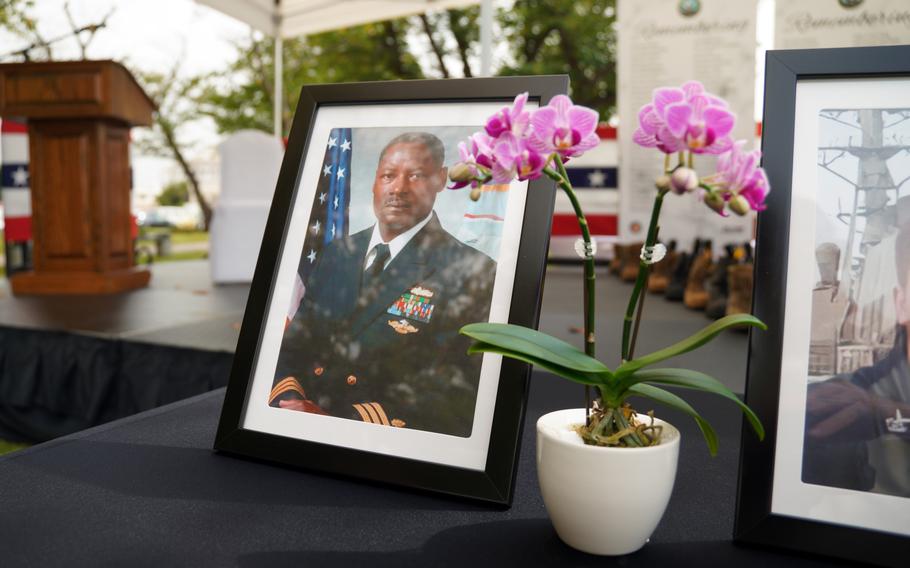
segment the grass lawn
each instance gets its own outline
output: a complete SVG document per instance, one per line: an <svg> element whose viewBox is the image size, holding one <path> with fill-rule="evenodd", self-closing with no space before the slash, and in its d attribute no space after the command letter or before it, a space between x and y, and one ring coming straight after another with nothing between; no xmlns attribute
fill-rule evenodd
<svg viewBox="0 0 910 568"><path fill-rule="evenodd" d="M204 231L184 231L172 230L165 228L149 228L142 231L149 241L153 240L153 235L162 234L170 233L172 244L180 244L206 242L209 240L209 234Z"/></svg>
<svg viewBox="0 0 910 568"><path fill-rule="evenodd" d="M204 231L175 231L165 228L156 228L152 227L144 230L140 233L139 243L153 244L154 236L160 234L170 234L172 244L178 244L207 242L209 239L209 234Z"/></svg>
<svg viewBox="0 0 910 568"><path fill-rule="evenodd" d="M155 262L167 262L176 261L195 260L199 260L208 258L208 251L186 251L184 252L177 252L164 257L155 256Z"/></svg>
<svg viewBox="0 0 910 568"><path fill-rule="evenodd" d="M209 241L209 234L204 231L175 231L165 228L149 228L144 230L142 236L137 242L137 246L150 251L156 251L154 236L158 234L170 233L172 247L188 244L205 243ZM153 262L165 262L191 260L200 260L208 257L208 252L204 250L175 251L170 255L162 257L155 256ZM0 229L0 256L5 255L5 242L3 232ZM0 265L0 277L5 277L5 267ZM142 257L139 261L145 261Z"/></svg>
<svg viewBox="0 0 910 568"><path fill-rule="evenodd" d="M30 445L26 444L16 443L10 442L0 439L0 455L8 453L28 447Z"/></svg>
<svg viewBox="0 0 910 568"><path fill-rule="evenodd" d="M209 239L209 233L202 231L175 231L165 228L149 228L144 230L142 236L137 242L137 247L150 251L157 252L154 237L160 234L170 234L171 248L177 248L183 245L190 245L200 243L207 243ZM155 256L153 262L164 262L205 259L209 256L207 250L195 250L175 251L166 256ZM140 263L145 260L144 256L139 259Z"/></svg>
<svg viewBox="0 0 910 568"><path fill-rule="evenodd" d="M209 240L209 233L202 231L179 231L171 233L171 239L174 244L176 244L206 242Z"/></svg>

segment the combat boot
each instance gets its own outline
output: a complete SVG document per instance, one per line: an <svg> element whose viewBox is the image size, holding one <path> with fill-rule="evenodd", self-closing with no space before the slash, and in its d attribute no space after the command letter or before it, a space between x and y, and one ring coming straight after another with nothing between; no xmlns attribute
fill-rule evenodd
<svg viewBox="0 0 910 568"><path fill-rule="evenodd" d="M742 313L751 313L752 303L753 277L753 263L745 263L743 264L738 264L728 267L729 295L726 310L726 315L730 315Z"/></svg>
<svg viewBox="0 0 910 568"><path fill-rule="evenodd" d="M703 250L694 258L692 266L689 273L683 299L684 305L691 309L703 310L706 306L709 298L707 290L705 288L705 282L711 272L713 265L711 246L710 241L707 241Z"/></svg>
<svg viewBox="0 0 910 568"><path fill-rule="evenodd" d="M648 280L648 292L660 294L665 292L669 284L678 260L678 255L675 250L677 241L673 240L667 246L667 251L666 255L663 259L652 265Z"/></svg>
<svg viewBox="0 0 910 568"><path fill-rule="evenodd" d="M689 273L692 263L692 259L697 255L701 248L702 244L702 240L696 239L692 253L679 252L677 261L668 285L665 291L665 298L669 301L682 301L684 297L684 292Z"/></svg>
<svg viewBox="0 0 910 568"><path fill-rule="evenodd" d="M608 272L617 276L619 276L621 270L623 251L627 245L616 243L613 246L613 256L609 263Z"/></svg>
<svg viewBox="0 0 910 568"><path fill-rule="evenodd" d="M624 251L620 275L621 279L628 282L633 282L637 279L640 263L640 256L643 243L638 242L627 245Z"/></svg>
<svg viewBox="0 0 910 568"><path fill-rule="evenodd" d="M709 297L707 305L705 309L705 315L709 318L714 319L718 319L724 316L726 312L727 300L729 292L727 268L744 259L745 252L731 244L725 247L726 254L718 262L707 283L707 289Z"/></svg>

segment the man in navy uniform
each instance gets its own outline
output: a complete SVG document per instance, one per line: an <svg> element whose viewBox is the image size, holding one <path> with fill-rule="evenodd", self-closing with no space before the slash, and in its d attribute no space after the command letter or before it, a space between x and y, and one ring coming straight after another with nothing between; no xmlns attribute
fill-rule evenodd
<svg viewBox="0 0 910 568"><path fill-rule="evenodd" d="M809 386L808 391L802 477L803 482L836 487L910 497L910 364L908 360L910 317L910 224L904 224L898 234L895 245L895 255L898 285L893 291L896 317L898 328L893 349L887 356L875 364Z"/></svg>
<svg viewBox="0 0 910 568"><path fill-rule="evenodd" d="M447 178L442 141L430 133L414 132L396 136L381 152L373 186L373 208L378 222L372 227L328 244L311 274L303 300L283 339L269 404L279 408L348 418L385 426L404 427L465 437L471 434L482 356L466 354L471 341L457 332L468 323L488 320L496 264L490 257L460 242L442 228L433 208L437 194L444 190Z"/></svg>

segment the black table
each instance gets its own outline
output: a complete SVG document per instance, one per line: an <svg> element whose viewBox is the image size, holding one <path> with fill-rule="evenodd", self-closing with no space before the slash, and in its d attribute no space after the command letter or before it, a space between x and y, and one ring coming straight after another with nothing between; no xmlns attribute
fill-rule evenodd
<svg viewBox="0 0 910 568"><path fill-rule="evenodd" d="M534 430L535 419L547 411L581 405L581 388L549 375L534 374L513 508L503 511L460 500L306 472L214 454L211 449L224 391L215 391L21 451L0 459L0 564L4 566L202 566L398 566L654 566L698 564L708 566L824 566L831 561L772 551L737 547L731 543L741 418L735 406L708 395L694 395L689 399L719 431L720 454L712 459L692 420L668 411L659 412L678 426L683 435L679 472L667 513L650 541L640 552L621 558L596 557L572 550L558 539L547 517L536 480ZM623 489L606 481L602 490Z"/></svg>

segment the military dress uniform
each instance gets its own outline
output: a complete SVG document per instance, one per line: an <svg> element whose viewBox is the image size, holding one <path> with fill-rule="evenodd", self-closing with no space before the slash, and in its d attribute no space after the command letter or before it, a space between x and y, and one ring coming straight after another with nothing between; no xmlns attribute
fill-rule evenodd
<svg viewBox="0 0 910 568"><path fill-rule="evenodd" d="M901 327L896 335L895 347L886 357L872 366L834 377L826 381L809 385L807 395L810 409L812 401L834 396L833 401L840 406L819 416L807 410L803 460L802 480L807 483L910 497L910 395L910 366L907 353L907 330ZM849 412L850 423L838 431L823 437L814 437L808 433L820 423L839 413L843 416ZM849 396L830 395L826 387L840 384L858 387L864 395L848 390Z"/></svg>
<svg viewBox="0 0 910 568"><path fill-rule="evenodd" d="M443 229L434 212L425 226L419 230L383 270L376 268L389 257L377 258L366 271L364 267L373 228L331 242L326 246L308 281L305 296L282 341L270 405L278 406L279 401L295 398L307 401L307 410L391 427L405 427L465 437L471 434L482 357L465 353L472 342L457 331L468 323L488 320L496 263L486 255L460 242Z"/></svg>

